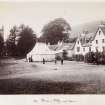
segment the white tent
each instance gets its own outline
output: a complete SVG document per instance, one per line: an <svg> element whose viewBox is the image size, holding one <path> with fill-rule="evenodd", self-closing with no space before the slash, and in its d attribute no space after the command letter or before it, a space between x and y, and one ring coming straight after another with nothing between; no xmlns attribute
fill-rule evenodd
<svg viewBox="0 0 105 105"><path fill-rule="evenodd" d="M35 46L32 50L32 51L27 54L27 58L28 60L31 56L32 58L32 60L35 61L43 61L43 57L45 60L46 61L53 61L55 58L55 51L53 51L49 49L47 44L43 43L37 42Z"/></svg>

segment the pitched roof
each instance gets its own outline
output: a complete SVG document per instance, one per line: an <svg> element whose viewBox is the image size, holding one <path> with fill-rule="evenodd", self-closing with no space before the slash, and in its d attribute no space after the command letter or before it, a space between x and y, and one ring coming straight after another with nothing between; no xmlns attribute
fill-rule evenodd
<svg viewBox="0 0 105 105"><path fill-rule="evenodd" d="M72 50L74 48L75 44L76 43L70 43L68 50Z"/></svg>
<svg viewBox="0 0 105 105"><path fill-rule="evenodd" d="M90 41L89 43L85 43L81 46L86 47L90 47L91 45Z"/></svg>
<svg viewBox="0 0 105 105"><path fill-rule="evenodd" d="M94 36L96 34L92 33L87 33L89 34L86 34L83 36L78 37L77 39L79 39L81 43L81 44L83 47L87 47L91 46L91 40Z"/></svg>
<svg viewBox="0 0 105 105"><path fill-rule="evenodd" d="M50 50L48 47L49 46L45 43L37 42L33 49L26 55L35 55L46 54L46 55L50 54L54 54L55 52Z"/></svg>
<svg viewBox="0 0 105 105"><path fill-rule="evenodd" d="M49 45L49 49L53 50L54 52L58 47L58 45Z"/></svg>
<svg viewBox="0 0 105 105"><path fill-rule="evenodd" d="M100 25L96 31L94 35L91 40L92 42L96 36L96 34L99 29L101 29L105 36L105 26L104 25Z"/></svg>
<svg viewBox="0 0 105 105"><path fill-rule="evenodd" d="M104 34L105 36L105 26L101 27L100 27L102 31Z"/></svg>
<svg viewBox="0 0 105 105"><path fill-rule="evenodd" d="M52 50L58 51L61 50L72 50L74 47L75 43L62 43L62 45L58 46L60 45L51 45L48 47Z"/></svg>
<svg viewBox="0 0 105 105"><path fill-rule="evenodd" d="M96 33L89 33L85 35L84 38L81 39L81 44L84 45L86 43L92 42L90 41L94 38L95 34Z"/></svg>
<svg viewBox="0 0 105 105"><path fill-rule="evenodd" d="M61 46L56 50L62 50L60 49L65 50L72 50L74 47L75 43L63 43L62 46Z"/></svg>

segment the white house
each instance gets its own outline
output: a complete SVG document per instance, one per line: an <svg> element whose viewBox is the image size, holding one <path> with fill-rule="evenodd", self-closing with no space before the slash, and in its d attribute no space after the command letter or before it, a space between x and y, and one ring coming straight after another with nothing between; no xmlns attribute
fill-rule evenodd
<svg viewBox="0 0 105 105"><path fill-rule="evenodd" d="M89 52L91 51L94 52L98 51L101 52L105 50L105 26L101 25L102 26L99 26L96 32L97 33L91 33L87 34L83 37L82 38L80 37L77 38L76 43L74 49L74 54L79 55L79 54L84 55Z"/></svg>
<svg viewBox="0 0 105 105"><path fill-rule="evenodd" d="M83 51L81 50L83 49L81 41L79 37L78 37L75 43L74 50L74 55L78 55L82 54Z"/></svg>
<svg viewBox="0 0 105 105"><path fill-rule="evenodd" d="M79 36L78 37L75 43L61 43L57 45L56 50L57 51L61 53L63 53L60 51L66 50L68 54L68 57L72 57L72 55L83 55L83 57L86 53L90 52L94 52L98 51L100 52L105 51L105 26L101 25L100 25L95 33L92 33L82 34Z"/></svg>
<svg viewBox="0 0 105 105"><path fill-rule="evenodd" d="M100 26L96 32L94 36L91 41L91 46L92 44L91 49L93 52L99 51L100 52L105 51L105 26Z"/></svg>
<svg viewBox="0 0 105 105"><path fill-rule="evenodd" d="M72 56L74 53L74 47L75 43L70 43L58 42L58 44L56 45L50 45L49 48L53 50L54 52L55 50L56 55L60 57L64 56L63 55L63 51L66 50L67 51L67 55L68 57L72 57Z"/></svg>

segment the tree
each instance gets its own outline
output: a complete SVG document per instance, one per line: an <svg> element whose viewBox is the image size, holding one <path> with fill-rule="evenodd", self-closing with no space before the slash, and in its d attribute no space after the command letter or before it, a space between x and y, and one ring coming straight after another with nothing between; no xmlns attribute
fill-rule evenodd
<svg viewBox="0 0 105 105"><path fill-rule="evenodd" d="M3 50L4 40L1 33L0 34L0 58L2 55Z"/></svg>
<svg viewBox="0 0 105 105"><path fill-rule="evenodd" d="M61 40L65 41L68 40L69 36L69 32L71 29L70 25L62 18L58 18L54 20L45 25L42 30L42 36L41 37L46 41L44 42L48 42L46 43L50 42L50 44L55 44L59 41L63 41Z"/></svg>
<svg viewBox="0 0 105 105"><path fill-rule="evenodd" d="M32 29L29 27L22 24L23 25L21 25L18 27L14 26L10 31L10 34L8 40L7 39L7 44L8 54L12 56L16 56L21 57L19 56L23 57L21 56L26 56L27 53L32 49L35 44L36 39L36 35L34 34Z"/></svg>
<svg viewBox="0 0 105 105"><path fill-rule="evenodd" d="M18 56L24 56L22 57L26 56L26 54L30 51L31 51L35 44L36 40L36 36L37 35L33 34L33 30L29 27L27 26L23 28L22 29L19 35L20 36L18 40L17 46L16 47L16 51Z"/></svg>
<svg viewBox="0 0 105 105"><path fill-rule="evenodd" d="M16 47L15 43L16 35L18 28L16 26L12 26L14 27L10 30L10 34L6 42L7 44L7 49L8 55L15 55L15 51Z"/></svg>

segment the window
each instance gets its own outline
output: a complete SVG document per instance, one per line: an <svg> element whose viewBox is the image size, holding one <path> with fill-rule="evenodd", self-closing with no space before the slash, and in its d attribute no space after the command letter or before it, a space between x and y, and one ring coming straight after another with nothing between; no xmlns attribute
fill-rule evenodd
<svg viewBox="0 0 105 105"><path fill-rule="evenodd" d="M99 36L101 33L101 31L99 31Z"/></svg>
<svg viewBox="0 0 105 105"><path fill-rule="evenodd" d="M98 40L96 40L96 44L98 44Z"/></svg>
<svg viewBox="0 0 105 105"><path fill-rule="evenodd" d="M102 47L103 51L105 51L105 46Z"/></svg>
<svg viewBox="0 0 105 105"><path fill-rule="evenodd" d="M105 43L105 39L102 39L102 43Z"/></svg>
<svg viewBox="0 0 105 105"><path fill-rule="evenodd" d="M96 47L96 52L98 52L98 47Z"/></svg>
<svg viewBox="0 0 105 105"><path fill-rule="evenodd" d="M79 45L79 40L78 43Z"/></svg>
<svg viewBox="0 0 105 105"><path fill-rule="evenodd" d="M85 48L83 48L84 53L85 52Z"/></svg>
<svg viewBox="0 0 105 105"><path fill-rule="evenodd" d="M91 47L89 47L89 52L91 52Z"/></svg>
<svg viewBox="0 0 105 105"><path fill-rule="evenodd" d="M77 52L81 51L80 50L80 47L77 47Z"/></svg>

